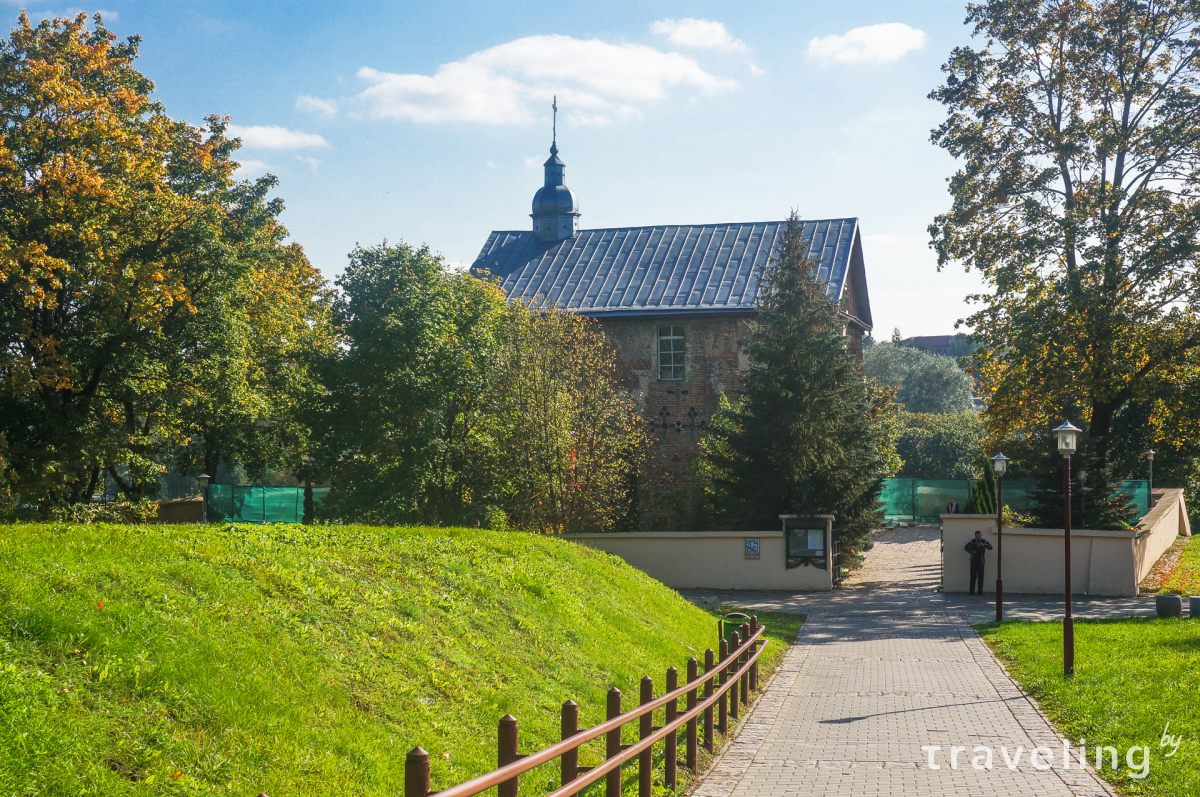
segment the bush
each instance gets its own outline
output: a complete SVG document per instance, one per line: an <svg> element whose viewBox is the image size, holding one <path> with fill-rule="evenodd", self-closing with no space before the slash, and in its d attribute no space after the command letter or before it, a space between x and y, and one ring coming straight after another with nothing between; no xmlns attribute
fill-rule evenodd
<svg viewBox="0 0 1200 797"><path fill-rule="evenodd" d="M50 513L53 519L64 522L77 523L110 523L119 524L144 523L157 516L158 503L144 499L136 502L122 501L83 503L53 508Z"/></svg>

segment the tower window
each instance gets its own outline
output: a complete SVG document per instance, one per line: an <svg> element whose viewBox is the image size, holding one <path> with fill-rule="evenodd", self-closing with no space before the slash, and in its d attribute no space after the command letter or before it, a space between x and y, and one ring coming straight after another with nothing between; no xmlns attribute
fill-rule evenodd
<svg viewBox="0 0 1200 797"><path fill-rule="evenodd" d="M682 380L684 376L684 360L685 356L684 337L684 331L682 326L668 326L659 328L658 339L658 356L659 380Z"/></svg>

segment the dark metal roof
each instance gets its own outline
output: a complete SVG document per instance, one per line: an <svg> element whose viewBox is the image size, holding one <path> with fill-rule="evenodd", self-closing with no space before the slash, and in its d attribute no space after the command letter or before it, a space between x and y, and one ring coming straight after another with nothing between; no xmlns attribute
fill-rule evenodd
<svg viewBox="0 0 1200 797"><path fill-rule="evenodd" d="M510 298L520 298L536 306L551 304L592 316L711 312L753 312L758 292L758 279L784 228L784 221L735 224L685 225L579 230L574 237L558 241L539 241L531 231L493 231L472 266L473 273L485 271L496 277ZM849 311L869 328L871 323L857 218L803 221L810 254L820 258L819 277L828 282L831 295L841 299L849 282L854 283L855 307Z"/></svg>

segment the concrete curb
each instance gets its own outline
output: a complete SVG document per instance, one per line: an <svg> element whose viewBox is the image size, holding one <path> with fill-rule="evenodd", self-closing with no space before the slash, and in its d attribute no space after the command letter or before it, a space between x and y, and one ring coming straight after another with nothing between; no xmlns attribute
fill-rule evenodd
<svg viewBox="0 0 1200 797"><path fill-rule="evenodd" d="M1023 690L959 610L946 611L948 617L963 639L976 662L985 673L1018 723L1036 745L1060 752L1065 738L1057 732L1036 701ZM1089 766L1085 769L1074 768L1066 770L1055 764L1053 770L1075 797L1119 797L1118 793Z"/></svg>
<svg viewBox="0 0 1200 797"><path fill-rule="evenodd" d="M822 611L818 609L807 616L797 636L770 682L765 685L756 702L731 734L731 740L719 753L708 770L689 793L687 797L728 797L746 772L774 723L780 707L786 699L810 650L811 644L807 639L810 629L819 621Z"/></svg>

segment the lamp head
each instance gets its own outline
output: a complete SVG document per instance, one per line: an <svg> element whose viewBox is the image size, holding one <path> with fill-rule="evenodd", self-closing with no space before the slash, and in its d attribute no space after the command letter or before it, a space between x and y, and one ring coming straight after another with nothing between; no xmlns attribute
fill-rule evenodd
<svg viewBox="0 0 1200 797"><path fill-rule="evenodd" d="M1148 461L1153 462L1154 458L1156 452L1152 449L1145 452L1145 456L1147 457Z"/></svg>
<svg viewBox="0 0 1200 797"><path fill-rule="evenodd" d="M1069 456L1075 452L1077 447L1077 437L1082 430L1074 426L1069 421L1065 421L1060 426L1051 431L1057 436L1058 451L1065 456Z"/></svg>
<svg viewBox="0 0 1200 797"><path fill-rule="evenodd" d="M207 487L211 477L207 474L202 474L197 477L197 481L198 481L202 489Z"/></svg>
<svg viewBox="0 0 1200 797"><path fill-rule="evenodd" d="M991 458L990 457L996 475L1001 476L1006 472L1007 464L1010 460L1001 453L999 453Z"/></svg>

